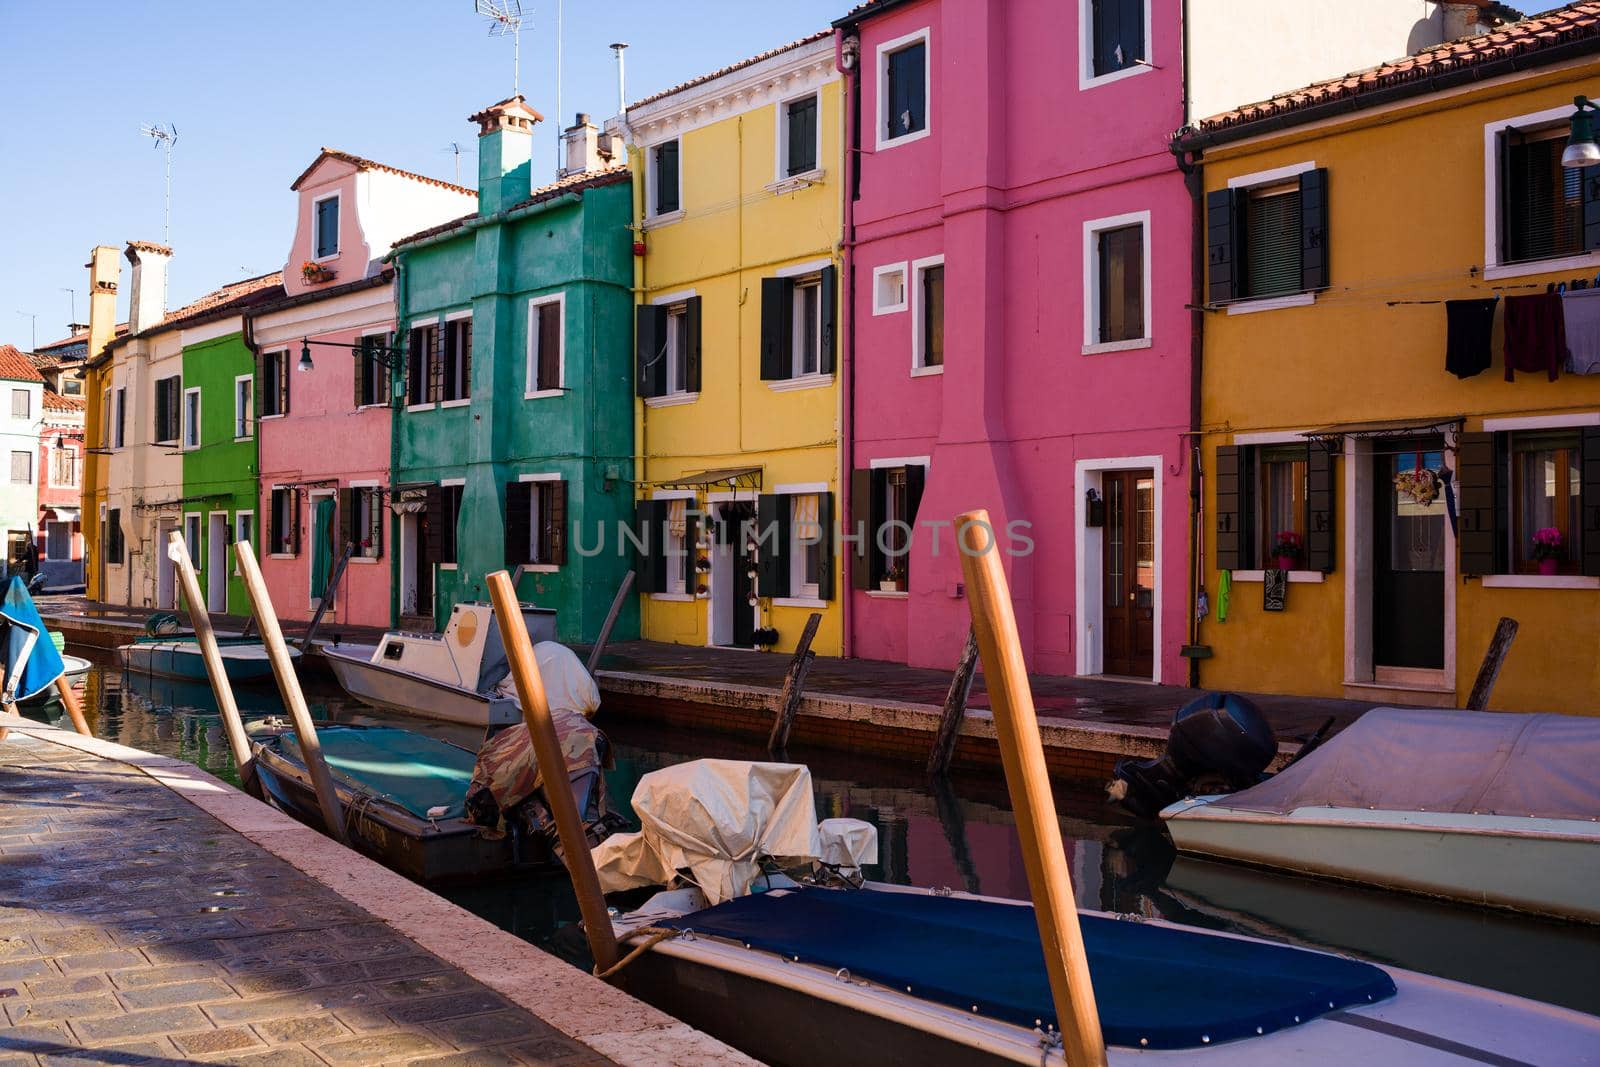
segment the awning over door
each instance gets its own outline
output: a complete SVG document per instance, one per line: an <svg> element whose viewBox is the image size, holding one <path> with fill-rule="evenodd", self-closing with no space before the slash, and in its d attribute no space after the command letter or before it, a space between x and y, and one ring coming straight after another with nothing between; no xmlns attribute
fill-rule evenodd
<svg viewBox="0 0 1600 1067"><path fill-rule="evenodd" d="M1369 438L1434 433L1442 433L1452 429L1459 429L1464 421L1464 416L1444 416L1435 418L1382 420L1337 424L1305 431L1300 435L1308 439L1326 443L1344 437Z"/></svg>
<svg viewBox="0 0 1600 1067"><path fill-rule="evenodd" d="M41 518L51 521L68 522L76 522L80 520L81 514L81 508L60 506L43 506L41 510Z"/></svg>
<svg viewBox="0 0 1600 1067"><path fill-rule="evenodd" d="M762 468L757 466L712 469L676 478L655 481L646 484L656 488L673 489L700 489L704 490L719 489L746 489L759 490L762 485Z"/></svg>

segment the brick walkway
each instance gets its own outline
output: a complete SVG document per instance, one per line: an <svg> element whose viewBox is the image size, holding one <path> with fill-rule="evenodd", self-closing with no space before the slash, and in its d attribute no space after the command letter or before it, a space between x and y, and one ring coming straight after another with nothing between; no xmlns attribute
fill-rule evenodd
<svg viewBox="0 0 1600 1067"><path fill-rule="evenodd" d="M295 1064L590 1064L610 1062L418 946L321 884L244 838L134 768L13 733L0 744L0 1066L74 1063L169 1064L204 1062Z"/></svg>

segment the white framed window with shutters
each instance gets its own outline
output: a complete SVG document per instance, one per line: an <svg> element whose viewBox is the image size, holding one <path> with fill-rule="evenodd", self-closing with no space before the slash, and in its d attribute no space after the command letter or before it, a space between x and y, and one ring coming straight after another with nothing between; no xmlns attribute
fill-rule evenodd
<svg viewBox="0 0 1600 1067"><path fill-rule="evenodd" d="M651 408L691 403L698 398L701 386L700 360L701 338L701 299L692 289L663 294L636 308L636 392Z"/></svg>
<svg viewBox="0 0 1600 1067"><path fill-rule="evenodd" d="M914 260L911 265L912 353L912 376L943 374L945 353L944 336L944 289L945 260L943 254Z"/></svg>
<svg viewBox="0 0 1600 1067"><path fill-rule="evenodd" d="M261 357L261 372L258 386L260 398L260 417L264 419L281 417L289 412L289 380L288 376L289 354L286 349L264 352Z"/></svg>
<svg viewBox="0 0 1600 1067"><path fill-rule="evenodd" d="M1316 293L1330 285L1329 214L1329 171L1310 161L1228 179L1227 187L1206 193L1207 238L1207 303L1214 307L1225 307L1230 315L1310 305Z"/></svg>
<svg viewBox="0 0 1600 1067"><path fill-rule="evenodd" d="M838 273L830 260L817 260L784 266L761 282L760 376L772 390L782 392L819 387L831 383L836 367L836 345Z"/></svg>
<svg viewBox="0 0 1600 1067"><path fill-rule="evenodd" d="M814 486L800 487L811 491L791 491L788 495L790 510L790 598L821 604L819 585L826 565L825 554L831 550L821 523L821 495L828 491L825 483Z"/></svg>
<svg viewBox="0 0 1600 1067"><path fill-rule="evenodd" d="M647 222L662 224L682 219L683 215L681 190L682 178L680 139L675 138L649 147L646 151L648 161L646 179Z"/></svg>
<svg viewBox="0 0 1600 1067"><path fill-rule="evenodd" d="M255 545L255 531L254 526L255 512L251 510L240 510L235 514L234 535L235 543L247 542L251 545L253 551L259 551L259 547ZM232 563L232 574L237 577L240 572L236 556Z"/></svg>
<svg viewBox="0 0 1600 1067"><path fill-rule="evenodd" d="M234 405L233 432L235 441L243 441L254 437L254 378L253 374L235 376L233 393Z"/></svg>
<svg viewBox="0 0 1600 1067"><path fill-rule="evenodd" d="M695 599L697 580L705 580L707 572L697 570L698 545L690 543L690 516L694 515L698 521L694 524L696 541L704 523L696 507L696 496L692 490L656 490L651 499L665 503L665 515L663 552L665 582L663 590L650 593L653 600L688 601Z"/></svg>
<svg viewBox="0 0 1600 1067"><path fill-rule="evenodd" d="M1080 90L1093 88L1152 70L1150 29L1151 17L1149 0L1079 0L1080 52Z"/></svg>
<svg viewBox="0 0 1600 1067"><path fill-rule="evenodd" d="M931 129L931 82L930 28L925 27L878 45L876 51L876 147L880 150L913 142L929 136Z"/></svg>
<svg viewBox="0 0 1600 1067"><path fill-rule="evenodd" d="M10 482L14 485L30 485L33 481L33 452L24 450L13 450L10 454Z"/></svg>
<svg viewBox="0 0 1600 1067"><path fill-rule="evenodd" d="M1600 264L1600 175L1591 168L1565 168L1559 160L1568 140L1573 109L1571 104L1496 120L1484 125L1484 200L1485 278L1491 280L1558 271L1593 272Z"/></svg>
<svg viewBox="0 0 1600 1067"><path fill-rule="evenodd" d="M314 199L312 207L313 225L313 259L319 262L337 257L340 250L340 230L341 194L337 191Z"/></svg>
<svg viewBox="0 0 1600 1067"><path fill-rule="evenodd" d="M1150 253L1150 212L1146 210L1086 221L1083 226L1084 284L1084 334L1083 355L1151 347Z"/></svg>
<svg viewBox="0 0 1600 1067"><path fill-rule="evenodd" d="M201 388L192 387L184 391L182 405L182 448L187 451L197 449L201 446Z"/></svg>
<svg viewBox="0 0 1600 1067"><path fill-rule="evenodd" d="M821 152L820 94L813 90L801 96L776 102L778 135L775 139L775 170L774 187L776 191L804 184L805 180L819 178L822 173L820 164Z"/></svg>
<svg viewBox="0 0 1600 1067"><path fill-rule="evenodd" d="M525 400L563 395L564 384L565 292L529 300L527 355L525 383Z"/></svg>

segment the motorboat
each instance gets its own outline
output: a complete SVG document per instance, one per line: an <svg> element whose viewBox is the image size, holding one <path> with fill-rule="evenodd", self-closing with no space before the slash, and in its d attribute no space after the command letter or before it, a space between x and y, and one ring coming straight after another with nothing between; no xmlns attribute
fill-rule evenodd
<svg viewBox="0 0 1600 1067"><path fill-rule="evenodd" d="M863 880L863 867L876 861L876 841L851 820L816 822L809 772L794 765L702 760L645 774L633 797L640 833L614 835L593 851L602 887L612 892L666 886L613 923L624 950L637 949L614 976L627 991L771 1064L862 1062L897 1065L1066 1062L1032 904L947 890L916 889ZM1573 1011L1335 954L1139 917L1080 910L1079 919L1109 1062L1219 1064L1600 1063L1600 1019Z"/></svg>
<svg viewBox="0 0 1600 1067"><path fill-rule="evenodd" d="M56 681L66 673L67 665L58 645L48 632L20 576L13 576L5 581L0 601L0 670L4 673L0 686L0 705L13 706L54 699ZM91 665L86 661L72 656L74 669L81 663L84 674Z"/></svg>
<svg viewBox="0 0 1600 1067"><path fill-rule="evenodd" d="M200 645L195 637L145 637L117 649L125 671L186 681L207 682L209 678ZM264 645L258 640L218 638L219 653L229 681L236 684L264 683L273 678L272 665ZM301 650L291 647L287 649L292 662L300 658Z"/></svg>
<svg viewBox="0 0 1600 1067"><path fill-rule="evenodd" d="M501 686L509 674L504 647L492 606L483 602L463 602L454 607L442 634L388 631L377 646L337 644L321 645L321 653L339 683L349 695L368 705L413 716L488 728L500 727L521 721L521 711L508 688ZM556 611L522 604L522 616L535 644L555 642Z"/></svg>
<svg viewBox="0 0 1600 1067"><path fill-rule="evenodd" d="M1159 812L1180 851L1364 884L1590 922L1600 922L1600 783L1593 770L1600 762L1600 720L1576 716L1376 707L1304 758L1258 784L1234 792L1186 797Z"/></svg>

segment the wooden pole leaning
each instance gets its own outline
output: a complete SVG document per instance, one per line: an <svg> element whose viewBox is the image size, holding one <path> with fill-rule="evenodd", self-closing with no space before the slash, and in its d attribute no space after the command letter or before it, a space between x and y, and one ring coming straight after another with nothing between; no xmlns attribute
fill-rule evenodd
<svg viewBox="0 0 1600 1067"><path fill-rule="evenodd" d="M625 600L632 588L636 578L635 570L629 569L623 578L602 625L600 632L587 657L586 668L590 675L594 674Z"/></svg>
<svg viewBox="0 0 1600 1067"><path fill-rule="evenodd" d="M955 522L968 598L1008 786L1067 1061L1075 1067L1102 1067L1107 1059L1067 863L1007 581L987 510L962 513Z"/></svg>
<svg viewBox="0 0 1600 1067"><path fill-rule="evenodd" d="M284 703L292 716L297 741L314 788L327 834L342 844L348 844L342 812L335 785L322 754L319 740L295 672L292 660L250 542L242 541L233 545L240 573L250 597L254 614Z"/></svg>
<svg viewBox="0 0 1600 1067"><path fill-rule="evenodd" d="M259 787L255 777L252 752L225 668L200 585L181 532L175 529L170 531L167 553L174 566L211 685L236 767L248 792L259 795Z"/></svg>
<svg viewBox="0 0 1600 1067"><path fill-rule="evenodd" d="M544 785L544 795L554 817L566 865L573 884L597 972L606 971L618 961L615 936L580 815L569 784L565 759L553 722L532 645L511 578L504 570L488 575L487 582L526 725Z"/></svg>
<svg viewBox="0 0 1600 1067"><path fill-rule="evenodd" d="M977 666L978 650L975 633L970 627L963 649L952 677L926 770L931 779L946 776L953 758Z"/></svg>
<svg viewBox="0 0 1600 1067"><path fill-rule="evenodd" d="M76 732L89 737L92 733L84 715L81 704L71 684L64 674L57 678L54 684L61 702L66 710Z"/></svg>
<svg viewBox="0 0 1600 1067"><path fill-rule="evenodd" d="M780 694L774 722L767 745L769 754L779 754L786 750L793 724L803 697L805 680L817 656L810 647L823 617L814 611L809 617L796 646Z"/></svg>
<svg viewBox="0 0 1600 1067"><path fill-rule="evenodd" d="M1487 710L1487 705L1506 657L1519 628L1517 620L1503 616L1498 621L1497 627L1488 647L1466 704L1466 710Z"/></svg>

